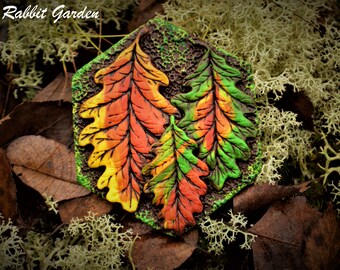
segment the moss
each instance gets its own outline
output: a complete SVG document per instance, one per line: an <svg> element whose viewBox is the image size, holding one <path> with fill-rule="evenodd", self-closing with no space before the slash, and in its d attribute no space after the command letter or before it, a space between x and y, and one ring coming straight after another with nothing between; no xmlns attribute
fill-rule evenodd
<svg viewBox="0 0 340 270"><path fill-rule="evenodd" d="M160 227L162 226L158 225L157 220L154 219L153 215L150 214L149 211L145 210L143 211L141 211L137 212L135 216L140 220L151 227L155 229L159 230L162 228Z"/></svg>

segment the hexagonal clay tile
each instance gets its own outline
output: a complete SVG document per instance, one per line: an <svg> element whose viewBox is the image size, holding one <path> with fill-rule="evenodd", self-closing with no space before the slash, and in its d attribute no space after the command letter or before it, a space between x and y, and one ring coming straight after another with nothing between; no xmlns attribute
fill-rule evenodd
<svg viewBox="0 0 340 270"><path fill-rule="evenodd" d="M74 76L73 85L75 149L77 164L77 176L80 183L112 203L119 203L127 212L135 212L137 217L153 227L180 234L192 227L200 216L212 213L243 188L252 183L261 168L256 109L252 90L253 86L249 66L243 64L235 57L202 41L190 36L183 30L167 22L157 19L153 19L130 34L79 70Z"/></svg>

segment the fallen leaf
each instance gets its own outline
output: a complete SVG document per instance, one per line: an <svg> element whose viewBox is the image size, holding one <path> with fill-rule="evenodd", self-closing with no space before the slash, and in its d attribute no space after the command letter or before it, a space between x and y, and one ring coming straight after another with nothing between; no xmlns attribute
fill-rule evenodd
<svg viewBox="0 0 340 270"><path fill-rule="evenodd" d="M136 240L133 246L132 255L133 262L138 270L156 269L159 270L170 270L178 268L180 266L190 257L197 246L198 236L197 230L192 230L185 234L180 238L175 238L167 236L151 233L151 229L149 226L150 233L148 233L148 226L144 224L139 223L133 227L133 225L125 226L133 229L133 232L138 232L139 239ZM137 229L134 227L137 226Z"/></svg>
<svg viewBox="0 0 340 270"><path fill-rule="evenodd" d="M32 101L34 102L55 101L65 101L72 102L71 82L73 74L71 73L67 73L67 77L66 78L64 74L59 74L53 81L44 88L38 92Z"/></svg>
<svg viewBox="0 0 340 270"><path fill-rule="evenodd" d="M17 203L16 198L16 187L13 179L11 173L11 168L10 164L7 159L4 150L0 149L0 195L1 193L0 200L0 214L7 219L15 220L18 215Z"/></svg>
<svg viewBox="0 0 340 270"><path fill-rule="evenodd" d="M315 225L322 215L319 211L309 206L306 202L306 197L298 196L286 201L281 201L273 203L262 218L248 231L259 236L252 245L255 269L306 269L303 262L303 256L304 240L306 236L311 229Z"/></svg>
<svg viewBox="0 0 340 270"><path fill-rule="evenodd" d="M75 162L74 153L64 145L52 140L39 136L30 135L21 137L13 141L7 148L7 156L13 166L13 170L21 179L25 184L35 189L42 195L52 196L55 201L59 201L83 196L91 192L78 184L76 179Z"/></svg>
<svg viewBox="0 0 340 270"><path fill-rule="evenodd" d="M62 73L58 76L48 85L37 93L32 102L24 102L15 107L11 113L2 119L0 121L0 134L2 134L0 141L0 145L4 145L7 144L14 139L24 135L41 135L46 137L68 145L73 142L72 115L71 81L73 73L67 73L67 79Z"/></svg>
<svg viewBox="0 0 340 270"><path fill-rule="evenodd" d="M25 102L15 107L14 111L2 119L0 121L0 145L4 146L13 140L21 136L28 135L41 135L50 139L53 139L66 145L72 144L73 140L72 115L72 104L68 102L50 101L52 102Z"/></svg>
<svg viewBox="0 0 340 270"><path fill-rule="evenodd" d="M304 255L303 260L307 268L311 270L326 269L340 269L340 232L339 221L337 221L336 214L330 203L328 208L321 219L314 225L311 232L309 236L306 240L306 247Z"/></svg>
<svg viewBox="0 0 340 270"><path fill-rule="evenodd" d="M240 212L245 213L251 212L263 206L268 205L273 202L280 199L290 197L300 192L299 187L291 186L284 186L265 184L258 184L250 187L242 192L238 195L234 197L233 202L233 212L236 213Z"/></svg>
<svg viewBox="0 0 340 270"><path fill-rule="evenodd" d="M63 223L69 224L72 218L82 218L88 214L88 212L92 212L99 216L109 213L113 209L113 204L107 201L100 198L94 194L90 194L86 196L65 201L60 202L58 206L59 214Z"/></svg>

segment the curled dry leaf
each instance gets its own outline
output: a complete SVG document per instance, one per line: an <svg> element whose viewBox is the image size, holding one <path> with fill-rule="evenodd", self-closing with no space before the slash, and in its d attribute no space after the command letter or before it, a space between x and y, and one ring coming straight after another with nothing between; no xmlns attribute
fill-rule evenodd
<svg viewBox="0 0 340 270"><path fill-rule="evenodd" d="M57 101L63 101L72 102L71 85L72 75L74 74L68 72L66 78L64 74L60 74L49 84L44 88L37 93L33 100L33 102Z"/></svg>
<svg viewBox="0 0 340 270"><path fill-rule="evenodd" d="M305 197L299 196L286 201L280 201L273 204L268 210L261 220L256 223L249 231L259 236L255 240L252 245L255 269L306 269L303 262L304 240L307 234L323 215L318 210L310 207L307 203Z"/></svg>
<svg viewBox="0 0 340 270"><path fill-rule="evenodd" d="M150 19L155 17L157 13L163 13L164 11L162 5L162 4L166 2L166 0L139 0L139 5L135 8L132 19L130 21L128 25L128 31L131 32L137 28L138 27L145 23Z"/></svg>
<svg viewBox="0 0 340 270"><path fill-rule="evenodd" d="M52 196L55 202L83 196L91 192L78 184L76 179L75 162L74 153L64 145L52 140L47 139L41 136L36 136L30 135L21 137L13 141L8 147L7 152L7 156L13 166L13 170L21 179L25 184L33 188L43 195Z"/></svg>
<svg viewBox="0 0 340 270"><path fill-rule="evenodd" d="M0 212L5 218L14 220L18 214L17 210L16 193L16 187L11 174L11 167L6 157L4 150L0 149L0 195L1 193L0 200Z"/></svg>
<svg viewBox="0 0 340 270"><path fill-rule="evenodd" d="M71 93L71 84L72 74L68 73L66 78L62 73L58 76L48 85L37 93L32 102L24 102L14 108L12 112L0 120L0 145L5 145L14 139L21 136L34 134L35 135L41 135L67 145L71 144L73 141Z"/></svg>
<svg viewBox="0 0 340 270"><path fill-rule="evenodd" d="M25 102L19 105L8 115L0 120L0 145L6 145L13 140L21 136L28 135L41 135L50 139L52 139L69 146L73 141L72 116L72 104L68 102L50 101L52 102Z"/></svg>
<svg viewBox="0 0 340 270"><path fill-rule="evenodd" d="M273 202L280 199L290 197L297 193L301 192L299 187L293 186L284 186L265 184L257 184L259 185L254 185L245 190L238 195L234 197L233 202L233 212L236 213L240 212L245 213L253 211L263 206L268 205Z"/></svg>

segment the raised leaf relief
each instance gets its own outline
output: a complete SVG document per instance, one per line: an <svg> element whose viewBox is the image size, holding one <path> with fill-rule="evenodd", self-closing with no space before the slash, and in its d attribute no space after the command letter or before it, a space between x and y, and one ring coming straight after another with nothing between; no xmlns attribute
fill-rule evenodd
<svg viewBox="0 0 340 270"><path fill-rule="evenodd" d="M75 129L79 147L92 145L94 149L84 148L77 152L79 164L95 168L103 167L105 171L78 168L79 181L89 187L98 186L94 190L103 190L108 201L120 203L125 210L136 213L136 217L157 229L163 227L180 235L188 228L196 224L196 218L206 213L211 213L232 197L236 190L240 190L252 181L258 172L259 165L256 139L257 131L254 99L245 90L249 81L246 68L240 65L237 59L224 53L211 49L209 45L192 39L170 24L157 22L141 27L137 33L121 42L106 53L107 59L113 56L113 62L107 65L104 58L97 59L94 66L85 66L80 76L76 77L73 98L82 102L76 109L79 114L74 118L84 127L84 120L79 121L79 117L87 119L85 127L79 131ZM98 64L102 67L94 76L94 82L101 85L94 95L84 100L85 91L82 87L93 92L93 84L85 85L86 81ZM248 167L245 161L250 158Z"/></svg>
<svg viewBox="0 0 340 270"><path fill-rule="evenodd" d="M98 180L97 185L98 189L109 188L106 198L111 202L119 202L125 210L132 212L136 211L144 183L141 171L151 150L151 146L156 140L156 136L160 136L164 131L164 127L168 122L169 115L177 113L177 109L159 93L159 85L168 85L169 81L166 75L152 65L150 57L143 52L139 45L139 39L147 30L142 29L132 44L118 55L115 61L108 67L98 71L95 76L95 82L103 84L103 89L99 93L85 101L80 107L80 116L84 118L94 118L94 122L86 126L79 135L79 145L84 146L92 143L94 149L88 160L89 167L96 168L102 166L106 167L104 172Z"/></svg>
<svg viewBox="0 0 340 270"><path fill-rule="evenodd" d="M164 228L173 230L179 233L183 233L185 226L196 224L193 214L202 212L204 206L199 198L207 193L207 186L201 178L209 173L208 166L202 161L195 156L192 152L197 146L196 142L188 137L183 130L178 127L175 123L174 116L171 116L171 121L169 126L165 131L158 143L154 145L156 153L155 159L143 168L143 174L154 176L146 184L144 188L144 192L153 192L155 196L152 202L158 205L163 205L160 215L164 220Z"/></svg>
<svg viewBox="0 0 340 270"><path fill-rule="evenodd" d="M247 160L250 155L250 149L246 142L247 137L256 137L256 129L254 123L247 118L245 114L248 106L255 106L252 98L237 88L231 77L240 77L240 72L228 65L225 59L213 51L208 49L202 58L196 70L191 74L186 77L186 84L191 87L191 91L187 93L179 94L172 99L172 103L186 113L177 125L188 133L187 134L197 142L199 146L199 153L198 157L206 161L211 171L208 177L217 190L222 189L225 182L228 178L237 178L242 174L236 162L237 159Z"/></svg>

